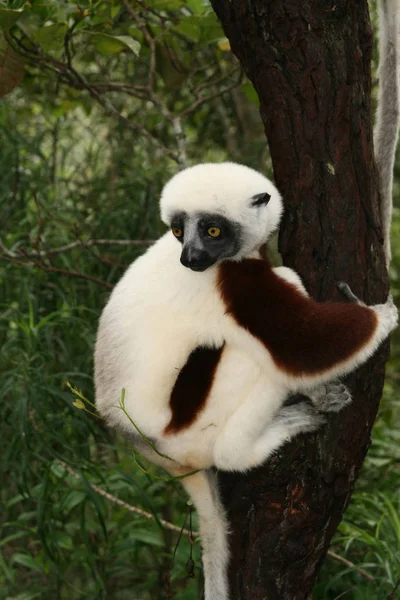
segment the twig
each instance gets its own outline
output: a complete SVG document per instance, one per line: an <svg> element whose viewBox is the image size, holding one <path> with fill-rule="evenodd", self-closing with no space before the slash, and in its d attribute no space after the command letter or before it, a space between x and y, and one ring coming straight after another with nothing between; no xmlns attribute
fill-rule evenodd
<svg viewBox="0 0 400 600"><path fill-rule="evenodd" d="M47 265L43 263L35 263L35 266L47 272L52 272L69 277L73 278L77 278L93 282L103 286L109 289L113 289L114 286L110 283L106 281L99 279L77 271L71 271L63 269L58 268L51 265Z"/></svg>
<svg viewBox="0 0 400 600"><path fill-rule="evenodd" d="M400 587L400 579L399 579L396 584L394 588L387 598L387 600L394 600L396 596L395 596Z"/></svg>
<svg viewBox="0 0 400 600"><path fill-rule="evenodd" d="M187 160L185 138L181 123L180 116L173 115L154 91L155 76L156 68L156 43L148 28L143 21L130 5L128 0L123 0L126 9L136 22L144 37L150 49L150 59L147 89L149 99L159 110L164 118L170 122L174 131L178 150L177 157L178 164L181 170L187 166Z"/></svg>
<svg viewBox="0 0 400 600"><path fill-rule="evenodd" d="M189 106L184 109L179 113L178 117L181 118L188 115L204 103L209 101L217 97L219 97L226 93L231 91L236 88L241 84L242 76L242 72L240 72L240 76L238 80L229 86L217 92L212 93L209 95L198 98Z"/></svg>
<svg viewBox="0 0 400 600"><path fill-rule="evenodd" d="M220 84L224 83L238 72L242 75L242 70L240 66L234 68L228 73L222 75L213 79L214 73L210 76L205 79L203 83L194 90L193 91L196 96L198 94L205 89L210 89L214 88ZM221 73L220 67L216 72Z"/></svg>
<svg viewBox="0 0 400 600"><path fill-rule="evenodd" d="M327 555L333 558L339 562L340 562L348 567L352 568L365 578L369 580L370 581L374 581L374 578L362 568L358 567L353 563L347 559L341 556L330 550L328 550Z"/></svg>
<svg viewBox="0 0 400 600"><path fill-rule="evenodd" d="M0 238L0 247L6 255L12 258L19 259L23 257L30 258L51 256L63 253L79 247L104 246L119 246L134 247L151 246L155 240L129 240L107 239L100 239L78 240L59 247L47 249L35 250L28 252L18 253L7 248Z"/></svg>
<svg viewBox="0 0 400 600"><path fill-rule="evenodd" d="M172 123L177 142L179 159L179 164L181 170L187 166L186 141L186 138L182 128L180 116L173 118Z"/></svg>
<svg viewBox="0 0 400 600"><path fill-rule="evenodd" d="M123 0L124 5L126 9L136 22L144 37L149 47L150 53L150 57L148 77L148 81L147 88L150 93L154 88L155 77L156 67L156 46L155 41L148 29L142 20L129 4L128 0Z"/></svg>
<svg viewBox="0 0 400 600"><path fill-rule="evenodd" d="M94 99L102 106L106 113L117 118L131 130L138 131L151 142L156 144L164 153L177 163L179 163L176 153L166 146L154 135L138 122L134 123L132 122L118 111L111 102L101 96L98 91L89 84L83 76L70 66L69 70Z"/></svg>
<svg viewBox="0 0 400 600"><path fill-rule="evenodd" d="M51 272L58 273L61 275L73 278L78 278L86 280L103 286L108 289L112 289L113 285L108 282L77 271L70 271L63 269L57 268L51 265L47 265L43 263L33 262L24 262L23 260L19 260L12 256L5 254L0 254L0 260L4 260L13 264L20 266L34 268L38 268L43 270L47 272Z"/></svg>
<svg viewBox="0 0 400 600"><path fill-rule="evenodd" d="M342 598L349 593L355 589L353 588L351 588L341 593L339 596L335 597L335 599L333 600L340 600L338 599Z"/></svg>
<svg viewBox="0 0 400 600"><path fill-rule="evenodd" d="M154 515L140 508L125 502L113 495L107 492L95 484L91 483L90 484L93 490L98 494L115 504L122 507L131 512L150 520L155 521ZM161 518L157 520L166 528L177 532L185 534L190 536L191 532L188 530L175 525ZM81 479L80 475L74 469L64 462L58 459L57 461L76 479ZM193 536L199 536L198 532L193 532Z"/></svg>

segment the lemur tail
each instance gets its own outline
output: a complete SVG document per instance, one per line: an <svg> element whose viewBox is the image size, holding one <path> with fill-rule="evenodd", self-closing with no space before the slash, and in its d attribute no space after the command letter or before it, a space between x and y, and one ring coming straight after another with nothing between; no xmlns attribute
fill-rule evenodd
<svg viewBox="0 0 400 600"><path fill-rule="evenodd" d="M229 555L227 538L228 528L223 507L219 498L216 478L212 471L200 471L192 476L182 479L181 482L192 499L198 514L200 530L200 536L202 547L202 555L205 584L205 600L229 600L227 577L227 570Z"/></svg>
<svg viewBox="0 0 400 600"><path fill-rule="evenodd" d="M379 11L380 32L379 41L379 85L376 121L374 132L375 155L380 179L381 199L381 217L384 239L384 249L387 267L391 261L390 229L392 214L392 192L393 172L400 120L400 49L400 5L399 0L379 0Z"/></svg>

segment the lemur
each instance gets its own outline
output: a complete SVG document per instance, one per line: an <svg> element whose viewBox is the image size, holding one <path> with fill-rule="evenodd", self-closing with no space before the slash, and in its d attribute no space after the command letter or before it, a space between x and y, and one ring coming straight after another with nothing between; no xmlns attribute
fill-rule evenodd
<svg viewBox="0 0 400 600"><path fill-rule="evenodd" d="M227 523L212 468L242 472L263 463L279 447L298 433L314 431L324 422L323 413L343 408L351 399L346 387L336 381L367 360L397 325L398 314L391 297L383 304L367 307L342 286L352 302L321 304L309 297L297 273L285 267L272 268L258 252L279 225L283 202L274 184L259 173L241 164L200 164L174 175L161 194L161 218L171 229L130 266L113 291L101 317L95 349L96 407L111 425L123 432L143 455L175 476L198 472L181 480L198 511L203 557L206 600L228 600L227 569L228 560ZM380 131L375 135L394 153L394 129L387 119L378 118L378 129L389 126L391 141ZM313 400L287 406L284 399L300 391ZM382 16L396 15L395 0L388 0ZM380 168L381 188L388 189L389 170ZM123 387L125 391L125 414L117 404ZM395 76L381 67L381 79Z"/></svg>

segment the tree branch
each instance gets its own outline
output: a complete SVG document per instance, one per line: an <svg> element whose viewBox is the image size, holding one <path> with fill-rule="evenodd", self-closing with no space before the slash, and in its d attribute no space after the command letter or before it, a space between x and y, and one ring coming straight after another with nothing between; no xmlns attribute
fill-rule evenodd
<svg viewBox="0 0 400 600"><path fill-rule="evenodd" d="M394 588L387 598L387 600L395 600L397 591L399 590L400 586L400 579L399 579L396 584Z"/></svg>
<svg viewBox="0 0 400 600"><path fill-rule="evenodd" d="M359 567L358 567L353 563L347 559L335 553L334 551L328 550L327 555L333 558L339 562L340 562L348 567L352 568L356 571L366 579L370 581L374 581L374 577L372 576L363 569Z"/></svg>
<svg viewBox="0 0 400 600"><path fill-rule="evenodd" d="M101 239L77 240L59 247L47 249L34 250L29 252L18 253L11 250L6 247L0 237L0 248L4 253L7 256L14 259L29 258L38 258L56 255L81 247L104 246L108 246L141 247L151 246L155 240L129 240L107 239Z"/></svg>
<svg viewBox="0 0 400 600"><path fill-rule="evenodd" d="M180 118L187 116L189 114L206 102L210 101L227 93L238 87L242 81L243 73L240 69L238 80L232 84L222 90L216 91L212 93L207 96L203 96L195 100L192 104L181 111L178 116Z"/></svg>
<svg viewBox="0 0 400 600"><path fill-rule="evenodd" d="M98 486L92 483L89 483L94 491L114 504L122 507L131 512L139 515L149 520L155 521L154 515L138 507L127 503L107 492ZM157 520L166 528L180 533L181 532L192 537L193 536L198 536L199 532L191 532L188 530L175 525L161 518ZM56 461L76 479L80 480L81 478L78 472L61 460Z"/></svg>
<svg viewBox="0 0 400 600"><path fill-rule="evenodd" d="M26 267L35 268L35 267L47 272L52 272L57 273L61 275L73 278L77 278L93 282L104 287L111 290L114 286L108 282L77 271L71 271L55 267L51 265L46 265L46 264L33 261L34 262L24 262L6 254L0 254L0 260L4 260L13 264Z"/></svg>

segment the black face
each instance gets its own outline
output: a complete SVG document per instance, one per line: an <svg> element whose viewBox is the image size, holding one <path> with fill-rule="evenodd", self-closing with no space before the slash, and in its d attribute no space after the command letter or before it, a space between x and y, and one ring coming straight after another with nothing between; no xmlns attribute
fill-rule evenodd
<svg viewBox="0 0 400 600"><path fill-rule="evenodd" d="M195 271L204 271L221 259L234 256L239 250L241 246L241 228L239 224L231 221L218 214L210 213L202 213L188 214L183 212L174 214L171 223L171 229L176 238L183 244L180 260L183 265Z"/></svg>

